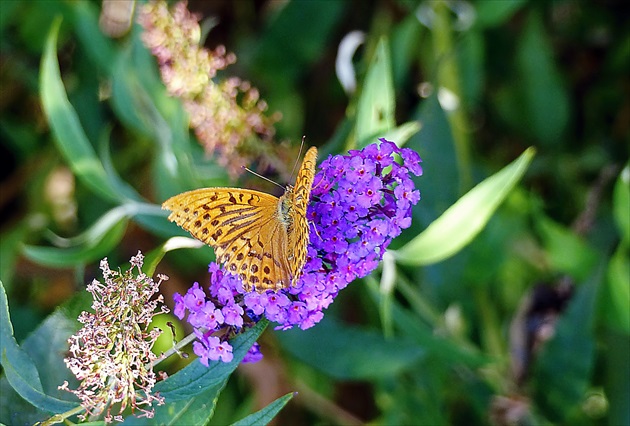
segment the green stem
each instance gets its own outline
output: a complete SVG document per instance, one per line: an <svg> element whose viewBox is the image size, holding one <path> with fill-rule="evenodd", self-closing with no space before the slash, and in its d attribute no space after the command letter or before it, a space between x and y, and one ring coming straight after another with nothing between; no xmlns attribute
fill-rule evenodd
<svg viewBox="0 0 630 426"><path fill-rule="evenodd" d="M415 313L434 328L443 326L443 322L439 313L435 311L428 301L425 300L416 287L412 287L410 283L402 276L398 278L397 287L407 300Z"/></svg>
<svg viewBox="0 0 630 426"><path fill-rule="evenodd" d="M153 369L161 362L167 358L175 353L180 353L182 349L195 339L196 335L193 333L188 334L185 338L178 342L172 347L153 362Z"/></svg>
<svg viewBox="0 0 630 426"><path fill-rule="evenodd" d="M80 405L64 413L57 414L46 420L40 423L43 426L48 426L61 423L67 423L66 420L67 419L74 415L79 414L86 410Z"/></svg>

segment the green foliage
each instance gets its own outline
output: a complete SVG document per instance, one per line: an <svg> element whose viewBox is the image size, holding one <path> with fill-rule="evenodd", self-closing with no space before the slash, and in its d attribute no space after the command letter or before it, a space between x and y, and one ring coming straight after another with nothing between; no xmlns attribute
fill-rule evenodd
<svg viewBox="0 0 630 426"><path fill-rule="evenodd" d="M395 123L394 113L395 113L394 91L392 79L391 62L388 46L386 40L381 40L378 45L364 81L361 95L358 100L356 122L356 138L359 147L364 147L372 141L394 127Z"/></svg>
<svg viewBox="0 0 630 426"><path fill-rule="evenodd" d="M602 275L601 268L585 283L581 284L576 293L556 325L556 333L542 350L535 366L535 386L542 408L550 419L556 421L566 421L570 419L571 412L576 410L588 389L595 351L593 332L598 289L601 285ZM557 367L562 365L562 375L557 374ZM565 348L572 348L571 353Z"/></svg>
<svg viewBox="0 0 630 426"><path fill-rule="evenodd" d="M234 426L244 426L264 424L268 424L289 401L293 398L294 394L291 393L279 398L264 408L232 424Z"/></svg>
<svg viewBox="0 0 630 426"><path fill-rule="evenodd" d="M413 225L395 240L380 269L342 291L320 324L309 330L266 331L266 320L232 340L234 361L205 367L195 360L178 359L164 367L170 376L156 385L167 404L155 408L154 419L126 416L125 424L266 424L276 417L279 424L323 424L506 424L508 414L521 412L520 422L542 424L629 424L630 385L630 194L628 103L621 89L630 72L628 33L621 3L505 1L458 2L371 2L359 11L342 1L245 2L189 4L205 17L218 17L205 42L213 48L221 41L239 60L219 76L238 75L260 89L272 112L282 112L275 139L296 146L304 132L321 157L363 147L382 136L420 152L425 175L415 180L423 198L413 210ZM97 275L98 261L107 256L117 266L141 249L146 254L145 273L167 273L172 278L161 287L170 306L173 292L184 293L192 282L207 283L207 265L214 255L167 220L159 204L174 193L205 186L258 186L261 182L244 177L237 183L200 147L188 128L188 118L179 100L167 94L153 56L143 45L138 24L117 40L104 35L99 26L100 1L2 1L0 27L3 62L0 128L3 169L0 240L0 402L0 423L31 424L77 408L76 397L57 388L66 380L77 383L63 362L69 336L78 329L77 315L91 306L83 287ZM334 73L340 39L357 28L364 32L364 43L345 64L356 74L357 89L344 92ZM267 359L251 369L236 369L252 343L258 340ZM60 182L55 171L71 177Z"/></svg>
<svg viewBox="0 0 630 426"><path fill-rule="evenodd" d="M407 369L421 358L423 354L423 349L412 342L399 339L393 344L389 344L382 334L375 331L358 329L347 325L338 324L333 320L325 320L316 327L305 331L297 330L291 330L279 335L280 341L289 353L325 374L335 378L349 380L362 380L389 377Z"/></svg>
<svg viewBox="0 0 630 426"><path fill-rule="evenodd" d="M463 196L437 219L411 241L397 251L393 251L394 256L401 264L424 265L438 262L447 258L458 252L476 236L485 226L492 215L524 174L534 153L532 148L524 153L514 162L499 172L485 180Z"/></svg>
<svg viewBox="0 0 630 426"><path fill-rule="evenodd" d="M59 374L64 372L62 360L59 356L50 356L50 351L63 353L67 337L74 331L72 325L75 318L68 318L55 314L51 315L27 340L20 345L15 340L12 327L4 285L0 281L0 333L2 352L2 363L4 374L1 381L8 382L12 389L3 394L2 415L7 422L11 417L15 421L21 421L18 413L11 413L11 406L15 403L21 405L18 395L40 411L40 416L46 412L59 413L73 408L76 403L60 399L61 394L55 387L61 383ZM2 387L6 389L7 385L3 382Z"/></svg>
<svg viewBox="0 0 630 426"><path fill-rule="evenodd" d="M547 145L560 143L569 113L568 97L563 87L563 82L553 61L551 47L546 39L546 35L539 14L535 12L531 12L518 47L517 58L518 71L522 84L518 86L516 99L520 99L516 111L512 111L518 124L524 127L538 141L542 144ZM520 118L524 115L530 119L525 124ZM553 115L553 120L548 118Z"/></svg>

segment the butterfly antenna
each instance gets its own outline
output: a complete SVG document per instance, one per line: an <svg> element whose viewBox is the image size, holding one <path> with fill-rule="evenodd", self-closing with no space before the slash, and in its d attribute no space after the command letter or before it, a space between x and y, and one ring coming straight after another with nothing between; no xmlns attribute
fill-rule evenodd
<svg viewBox="0 0 630 426"><path fill-rule="evenodd" d="M297 166L299 162L299 159L303 156L300 154L302 154L305 142L305 136L303 136L302 139L298 155L294 164L294 166L291 173L291 181L293 181L293 177Z"/></svg>
<svg viewBox="0 0 630 426"><path fill-rule="evenodd" d="M243 166L243 169L256 176L273 184L281 188L285 189L283 186L272 180L255 172L248 168Z"/></svg>
<svg viewBox="0 0 630 426"><path fill-rule="evenodd" d="M318 182L314 183L313 182L312 189L313 190L314 190L319 187L320 184L324 181L324 177L322 175L322 177Z"/></svg>
<svg viewBox="0 0 630 426"><path fill-rule="evenodd" d="M312 225L313 230L314 228L315 233L320 239L320 240L322 239L321 236L318 231L314 221L310 221L310 219L308 222L310 227Z"/></svg>

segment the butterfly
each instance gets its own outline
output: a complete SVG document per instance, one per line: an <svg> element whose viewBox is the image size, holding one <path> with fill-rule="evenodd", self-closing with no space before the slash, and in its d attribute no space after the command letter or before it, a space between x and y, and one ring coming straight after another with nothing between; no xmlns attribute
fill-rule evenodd
<svg viewBox="0 0 630 426"><path fill-rule="evenodd" d="M172 211L167 218L189 232L197 239L209 245L214 249L217 261L223 264L228 272L240 278L246 291L256 290L261 293L269 289L276 291L296 284L301 275L306 261L307 247L309 243L309 226L306 214L315 172L317 149L312 146L307 152L299 169L294 186L288 185L280 198L254 190L234 188L204 188L183 193L170 198L162 204L162 208Z"/></svg>

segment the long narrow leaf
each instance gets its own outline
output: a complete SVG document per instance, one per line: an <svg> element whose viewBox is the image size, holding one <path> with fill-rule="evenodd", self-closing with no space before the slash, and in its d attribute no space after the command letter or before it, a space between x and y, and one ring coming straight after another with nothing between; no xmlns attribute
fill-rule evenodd
<svg viewBox="0 0 630 426"><path fill-rule="evenodd" d="M99 5L84 1L67 3L72 13L74 28L82 45L85 52L95 64L110 73L113 67L114 47L112 39L105 36L99 24Z"/></svg>
<svg viewBox="0 0 630 426"><path fill-rule="evenodd" d="M98 150L101 161L106 174L113 187L120 196L121 199L124 198L138 202L144 201L141 195L128 183L121 178L114 166L111 156L109 144L111 133L111 128L107 128L103 133L99 141L99 148Z"/></svg>
<svg viewBox="0 0 630 426"><path fill-rule="evenodd" d="M598 294L604 275L604 261L595 269L595 273L585 282L578 287L575 294L565 310L560 316L556 324L553 336L543 347L538 356L534 365L533 372L536 379L536 394L539 402L551 419L560 422L569 418L571 412L584 400L589 384L590 377L595 361L595 349L594 328L596 317L596 309ZM562 373L558 374L558 368L562 368Z"/></svg>
<svg viewBox="0 0 630 426"><path fill-rule="evenodd" d="M500 171L483 181L462 197L433 222L420 234L402 248L392 252L399 263L416 266L433 264L443 260L456 253L469 243L485 226L492 215L525 173L535 153L534 148L529 148L517 159Z"/></svg>
<svg viewBox="0 0 630 426"><path fill-rule="evenodd" d="M626 245L630 245L630 216L628 213L630 210L630 163L627 163L618 177L614 187L613 198L613 214L622 239Z"/></svg>
<svg viewBox="0 0 630 426"><path fill-rule="evenodd" d="M5 375L10 384L19 395L34 406L42 410L54 413L61 413L74 408L77 404L60 400L45 394L42 386L37 367L28 355L17 343L13 335L13 329L9 315L7 298L3 285L0 281L0 340L2 351L0 359Z"/></svg>
<svg viewBox="0 0 630 426"><path fill-rule="evenodd" d="M155 408L155 417L152 419L128 417L123 424L130 425L169 424L206 425L213 416L219 395L225 386L230 376L245 356L250 348L267 326L268 320L262 320L255 326L231 341L234 358L230 363L215 361L206 367L196 360L181 370L156 385L154 391L164 398L165 404Z"/></svg>
<svg viewBox="0 0 630 426"><path fill-rule="evenodd" d="M87 246L65 248L30 246L24 246L22 253L32 260L43 265L57 268L64 267L70 267L79 264L94 261L105 256L119 243L123 236L127 225L127 220L121 220L113 225L98 243Z"/></svg>
<svg viewBox="0 0 630 426"><path fill-rule="evenodd" d="M414 135L420 131L421 127L421 123L416 121L410 121L392 129L386 132L381 136L386 139L395 142L398 146L402 146Z"/></svg>
<svg viewBox="0 0 630 426"><path fill-rule="evenodd" d="M66 239L56 237L54 242L64 248L56 247L24 246L23 253L32 260L41 264L56 267L72 266L81 263L85 263L96 260L106 255L121 241L129 219L140 214L163 217L167 214L158 206L146 203L130 202L110 210L91 226L79 235Z"/></svg>
<svg viewBox="0 0 630 426"><path fill-rule="evenodd" d="M232 424L232 426L255 426L268 424L287 403L292 399L295 394L293 393L289 393L277 399L262 409Z"/></svg>
<svg viewBox="0 0 630 426"><path fill-rule="evenodd" d="M205 244L198 240L192 238L176 236L177 237L172 237L155 249L150 252L146 255L143 270L149 276L153 276L157 267L157 266L167 252L178 249L185 248L200 248Z"/></svg>
<svg viewBox="0 0 630 426"><path fill-rule="evenodd" d="M103 215L97 220L87 229L74 237L64 238L55 235L51 240L54 245L61 247L71 247L83 245L87 247L93 247L99 244L99 241L117 224L123 220L130 218L133 214L133 209L131 204L113 208Z"/></svg>
<svg viewBox="0 0 630 426"><path fill-rule="evenodd" d="M155 388L155 392L159 391L166 401L177 401L193 397L203 392L210 387L216 386L226 380L236 368L268 324L268 320L261 320L257 325L240 335L230 342L233 348L233 359L230 363L218 362L220 361L212 362L207 368L198 361L193 362L164 381L157 384Z"/></svg>
<svg viewBox="0 0 630 426"><path fill-rule="evenodd" d="M374 139L385 134L395 126L395 96L392 78L391 61L387 39L380 40L366 77L357 106L356 125L356 138L359 148L364 147Z"/></svg>
<svg viewBox="0 0 630 426"><path fill-rule="evenodd" d="M47 38L45 50L41 63L40 80L40 92L43 108L53 133L57 146L75 174L83 183L105 199L112 200L119 200L118 195L108 180L105 171L100 162L81 125L75 110L69 102L60 74L56 53L57 38L61 20L56 20L51 29Z"/></svg>
<svg viewBox="0 0 630 426"><path fill-rule="evenodd" d="M156 406L154 410L154 417L150 419L145 417L134 417L130 416L126 418L123 424L127 426L172 425L203 426L208 424L214 415L219 394L225 386L227 379L225 380L203 390L203 392L195 396L173 402L166 400L164 405Z"/></svg>

